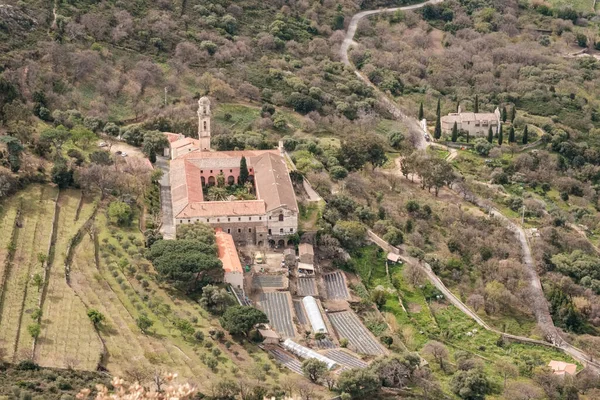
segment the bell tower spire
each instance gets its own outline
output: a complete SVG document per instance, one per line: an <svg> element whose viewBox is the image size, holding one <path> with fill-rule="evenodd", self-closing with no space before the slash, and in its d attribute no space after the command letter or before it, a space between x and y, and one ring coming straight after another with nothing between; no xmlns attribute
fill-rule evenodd
<svg viewBox="0 0 600 400"><path fill-rule="evenodd" d="M198 100L198 118L199 122L198 131L198 136L200 143L200 150L211 150L211 120L210 101L208 97L203 97Z"/></svg>

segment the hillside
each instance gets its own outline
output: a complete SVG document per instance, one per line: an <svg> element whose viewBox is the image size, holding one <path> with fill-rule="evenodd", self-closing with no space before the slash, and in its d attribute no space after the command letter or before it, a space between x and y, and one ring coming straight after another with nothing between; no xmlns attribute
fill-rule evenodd
<svg viewBox="0 0 600 400"><path fill-rule="evenodd" d="M450 0L392 12L385 9L419 3L411 0L269 1L186 1L4 0L0 7L0 368L13 378L0 380L0 398L62 398L115 375L155 388L157 376L173 372L211 399L296 395L309 399L345 396L356 399L385 397L475 399L595 399L600 393L596 359L600 354L600 267L598 263L600 228L600 18L587 1ZM198 137L197 99L210 97L213 151L276 149L282 143L298 203L299 230L286 243L313 242L318 268L316 280L339 273L348 302L330 301L316 282L315 291L328 321L333 312L355 313L361 319L353 322L384 356L357 354L356 343L331 329L323 342L299 323L296 293L291 292L292 330L316 351L360 358L329 373L303 371L301 360L263 346L256 329L235 329L223 316L237 304L224 283L212 229L201 228L173 241L163 241L160 232L166 199L160 181L170 162L162 156L169 143L163 131ZM498 129L472 135L466 126L441 126L447 113L492 113L498 108ZM579 375L561 380L547 367L551 359L575 364ZM355 36L345 36L355 14L372 8L382 11L359 19ZM252 264L255 249L240 249L243 265ZM405 262L394 265L386 258L390 247ZM315 202L302 185L308 181L321 200ZM347 61L339 53L344 38L350 42ZM376 235L387 244L380 250L371 239ZM202 267L194 279L184 267ZM278 269L282 249L273 249ZM425 133L416 121L426 119ZM336 349L318 347L333 342Z"/></svg>

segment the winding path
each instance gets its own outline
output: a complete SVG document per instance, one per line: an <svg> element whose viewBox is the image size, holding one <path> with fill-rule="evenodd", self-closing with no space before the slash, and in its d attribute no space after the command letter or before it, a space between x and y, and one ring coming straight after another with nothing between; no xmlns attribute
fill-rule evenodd
<svg viewBox="0 0 600 400"><path fill-rule="evenodd" d="M354 70L356 76L369 86L373 87L380 100L390 113L397 119L402 121L408 127L410 132L415 134L416 139L415 148L425 149L429 144L424 137L425 133L416 119L405 114L386 94L382 92L357 70ZM359 12L353 16L347 29L346 35L339 50L339 55L345 65L352 68L353 66L349 59L348 53L351 45L355 44L354 39L359 21L365 17L379 13L392 12L399 10L407 11L421 8L428 4L435 4L444 0L430 0L425 2L408 6L373 10Z"/></svg>
<svg viewBox="0 0 600 400"><path fill-rule="evenodd" d="M505 216L497 209L487 204L480 198L473 196L473 202L480 207L486 209L490 215L499 219L514 233L522 248L522 257L532 290L533 300L532 308L537 322L549 343L529 338L503 333L491 327L480 317L450 291L433 271L429 265L409 256L405 252L400 256L404 261L421 267L435 287L442 292L451 303L473 319L484 328L518 341L552 346L562 350L600 374L600 363L592 361L591 357L576 347L563 340L553 322L540 280L536 270L529 244L523 228ZM400 10L412 10L421 8L427 4L439 3L444 0L431 0L410 6L363 11L356 14L352 18L339 51L340 57L346 66L353 68L348 55L351 45L355 44L354 39L359 21L363 18L375 14ZM356 76L374 89L376 93L392 115L406 124L410 131L417 133L418 140L414 147L421 149L426 148L429 144L424 137L425 133L416 118L406 115L386 94L381 91L356 69L355 71ZM452 158L456 157L457 151L442 145L436 144L449 150Z"/></svg>

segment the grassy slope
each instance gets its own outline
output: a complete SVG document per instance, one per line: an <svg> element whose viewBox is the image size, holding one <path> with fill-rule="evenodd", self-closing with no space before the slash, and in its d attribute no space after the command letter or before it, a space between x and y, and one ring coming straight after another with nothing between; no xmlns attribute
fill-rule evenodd
<svg viewBox="0 0 600 400"><path fill-rule="evenodd" d="M32 185L19 196L18 202L22 201L22 208L21 227L16 230L16 248L11 267L7 274L6 285L2 294L3 301L0 328L0 343L6 350L8 359L27 357L31 351L31 337L22 336L29 344L25 343L21 346L17 346L19 338L19 328L25 326L25 334L28 323L28 316L23 316L26 291L34 293L35 289L28 287L30 274L39 267L36 255L39 248L47 248L51 233L51 222L53 217L54 199L56 195L56 191L50 187L44 187L37 185ZM24 349L24 354L18 354L18 349Z"/></svg>
<svg viewBox="0 0 600 400"><path fill-rule="evenodd" d="M4 275L6 271L6 264L9 253L9 247L13 232L16 228L15 223L19 206L18 196L14 196L0 207L0 231L3 235L0 235L0 285L4 280Z"/></svg>
<svg viewBox="0 0 600 400"><path fill-rule="evenodd" d="M35 360L39 365L64 368L69 366L84 370L95 370L100 360L102 347L97 335L87 315L83 304L66 282L65 271L66 255L68 246L74 236L92 214L94 205L85 201L77 220L76 215L81 195L79 191L68 190L62 192L59 201L60 208L54 252L54 260L51 267L46 299L43 306L42 329L36 345Z"/></svg>
<svg viewBox="0 0 600 400"><path fill-rule="evenodd" d="M112 372L119 372L134 365L141 368L159 368L179 373L190 380L201 376L211 380L219 380L230 376L235 367L245 370L246 374L262 369L256 367L268 364L272 371L275 366L263 352L257 352L254 346L244 348L234 343L229 350L224 345L210 338L209 331L214 328L219 328L218 321L212 317L196 303L180 293L158 284L154 279L154 271L140 255L141 249L134 243L141 244L143 238L133 223L131 228L117 228L107 225L104 213L100 212L96 219L100 258L99 269L93 264L93 245L87 238L82 241L73 263L73 282L75 289L89 307L97 309L107 316L107 321L99 330L107 349L106 367ZM205 335L204 343L209 342L222 352L217 358L219 362L217 369L213 371L203 364L204 357L211 356L212 350L190 337L184 337L174 326L176 319L186 319L191 322L195 330L201 330ZM143 335L134 322L142 314L146 314L154 323L148 335ZM274 377L265 377L267 383L274 383ZM122 268L117 265L120 260L127 267ZM147 288L142 287L142 282L147 282Z"/></svg>
<svg viewBox="0 0 600 400"><path fill-rule="evenodd" d="M484 360L487 374L497 387L501 384L501 379L494 367L495 362L502 359L508 359L518 367L523 377L530 376L532 366L542 366L552 359L574 362L571 358L559 351L548 347L513 343L506 344L502 347L497 346L498 336L481 328L478 324L453 306L438 302L428 303L424 295L424 290L428 290L429 283L420 288L414 288L405 279L402 273L403 265L390 267L391 280L398 290L398 296L390 295L380 311L393 314L396 318L399 335L408 349L412 351L422 351L424 345L430 340L441 341L447 345L452 359L457 350L467 351L473 356ZM385 252L378 256L375 246L365 247L360 257L355 258L356 271L369 289L380 285L389 288L393 287L386 276L385 267ZM446 390L448 390L451 376L442 372L435 364L433 367ZM476 330L472 336L468 336L466 332L473 332ZM404 310L400 304L402 300Z"/></svg>

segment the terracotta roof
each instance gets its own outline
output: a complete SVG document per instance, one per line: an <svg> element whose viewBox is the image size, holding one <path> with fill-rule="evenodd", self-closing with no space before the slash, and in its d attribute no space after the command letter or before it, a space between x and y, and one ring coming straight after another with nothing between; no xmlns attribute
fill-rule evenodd
<svg viewBox="0 0 600 400"><path fill-rule="evenodd" d="M460 123L465 122L486 121L497 122L499 117L494 113L481 113L465 112L460 113L452 113L440 118L445 122L453 123L455 122Z"/></svg>
<svg viewBox="0 0 600 400"><path fill-rule="evenodd" d="M266 204L266 210L270 211L278 208L284 206L293 211L298 211L295 194L285 161L281 156L267 153L252 159L252 165L254 169L255 185L258 198L264 200Z"/></svg>
<svg viewBox="0 0 600 400"><path fill-rule="evenodd" d="M182 134L179 134L167 132L163 132L163 133L167 138L170 144L171 143L175 141L179 140L184 137Z"/></svg>
<svg viewBox="0 0 600 400"><path fill-rule="evenodd" d="M223 268L227 274L227 272L236 272L243 273L243 271L239 257L236 249L235 244L231 235L224 232L217 228L216 233L216 242L218 250L218 256L221 261L223 265Z"/></svg>
<svg viewBox="0 0 600 400"><path fill-rule="evenodd" d="M548 365L554 372L554 374L561 375L569 374L570 375L575 375L577 367L575 364L569 363L568 363L561 361L551 360Z"/></svg>
<svg viewBox="0 0 600 400"><path fill-rule="evenodd" d="M184 138L171 142L171 148L179 148L190 145L199 146L200 144L199 140L187 137L184 137Z"/></svg>
<svg viewBox="0 0 600 400"><path fill-rule="evenodd" d="M242 151L213 152L203 151L192 151L171 161L170 179L174 215L178 218L186 218L237 215L243 216L260 215L277 208L284 207L297 212L297 205L294 191L285 161L280 155L279 150L246 150ZM248 167L253 170L257 200L246 201L205 202L202 191L200 170L208 168L221 169L238 167L242 156L247 157ZM186 138L177 141L174 144L188 140L193 142L195 139Z"/></svg>
<svg viewBox="0 0 600 400"><path fill-rule="evenodd" d="M189 202L180 212L175 214L177 218L213 217L226 216L242 216L265 215L265 202L261 200L248 200L246 201L210 201L206 202L202 201L198 202Z"/></svg>

